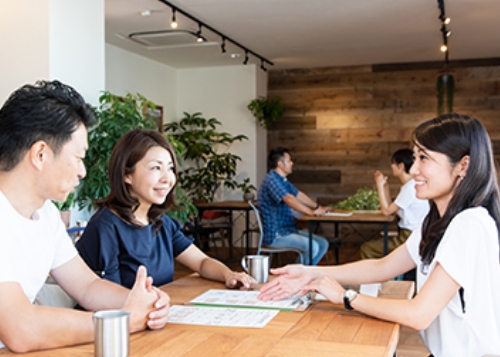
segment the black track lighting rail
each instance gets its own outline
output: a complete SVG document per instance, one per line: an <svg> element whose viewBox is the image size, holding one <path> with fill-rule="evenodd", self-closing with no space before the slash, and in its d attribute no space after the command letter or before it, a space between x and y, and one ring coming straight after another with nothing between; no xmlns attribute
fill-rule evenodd
<svg viewBox="0 0 500 357"><path fill-rule="evenodd" d="M438 6L438 7L440 11L439 19L441 20L441 26L440 30L442 34L443 41L443 45L441 47L441 51L444 52L445 58L445 65L447 66L449 62L449 53L448 38L451 34L451 30L450 32L447 28L447 26L450 22L451 21L449 17L446 17L445 10L445 5L444 0L437 0Z"/></svg>
<svg viewBox="0 0 500 357"><path fill-rule="evenodd" d="M270 65L274 65L273 62L251 50L245 46L224 34L217 30L211 26L203 22L181 9L177 6L166 0L158 0L171 8L174 14L179 13L188 18L194 22L198 23L199 28L199 32L201 35L201 28L203 27L207 29L211 32L221 37L222 44L221 45L221 50L223 53L226 52L225 46L228 41L232 43L236 46L244 50L245 54L245 59L244 64L248 64L248 54L252 54L256 58L260 59L261 63L261 68L265 71L267 70L264 65L266 63Z"/></svg>

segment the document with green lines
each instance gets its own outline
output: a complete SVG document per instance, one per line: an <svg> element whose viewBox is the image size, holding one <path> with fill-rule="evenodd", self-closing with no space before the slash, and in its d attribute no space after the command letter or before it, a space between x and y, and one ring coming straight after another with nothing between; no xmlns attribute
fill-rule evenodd
<svg viewBox="0 0 500 357"><path fill-rule="evenodd" d="M189 302L189 304L201 306L245 308L262 309L271 309L285 311L303 311L310 305L310 299L308 295L301 297L297 295L277 301L263 301L258 299L259 291L251 291L220 289L210 289Z"/></svg>

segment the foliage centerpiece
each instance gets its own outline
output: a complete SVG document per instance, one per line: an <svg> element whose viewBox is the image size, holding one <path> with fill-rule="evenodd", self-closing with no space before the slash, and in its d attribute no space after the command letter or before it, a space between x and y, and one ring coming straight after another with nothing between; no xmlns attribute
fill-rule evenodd
<svg viewBox="0 0 500 357"><path fill-rule="evenodd" d="M338 202L332 206L337 209L354 211L352 210L376 210L380 209L379 199L377 191L364 187L359 189L355 194L350 196L345 200Z"/></svg>

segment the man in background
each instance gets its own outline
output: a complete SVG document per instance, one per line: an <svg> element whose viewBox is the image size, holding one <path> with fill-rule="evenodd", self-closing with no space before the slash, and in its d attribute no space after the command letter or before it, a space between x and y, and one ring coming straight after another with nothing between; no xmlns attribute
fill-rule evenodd
<svg viewBox="0 0 500 357"><path fill-rule="evenodd" d="M319 205L304 193L300 191L286 179L292 173L293 163L288 148L278 147L271 150L268 159L268 165L270 170L260 186L258 193L258 204L264 227L264 234L263 245L270 247L281 248L286 247L297 248L303 252L301 263L316 265L328 250L329 244L326 239L317 235L313 235L312 254L312 262L309 261L309 236L307 232L298 230L296 223L293 218L293 211L307 215L324 215L327 209Z"/></svg>

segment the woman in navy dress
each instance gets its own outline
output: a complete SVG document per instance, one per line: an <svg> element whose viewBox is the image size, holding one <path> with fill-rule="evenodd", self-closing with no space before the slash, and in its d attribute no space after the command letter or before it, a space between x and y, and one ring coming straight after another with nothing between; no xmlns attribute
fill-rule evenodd
<svg viewBox="0 0 500 357"><path fill-rule="evenodd" d="M173 149L164 136L158 132L150 130L134 130L125 134L116 144L110 158L108 168L110 183L110 195L97 203L98 211L93 215L77 245L80 254L88 265L105 279L118 283L130 289L133 285L138 267L143 264L157 286L172 282L174 274L174 259L207 279L224 282L228 288L242 287L247 290L254 281L248 274L233 271L219 261L209 257L194 245L192 239L184 235L180 223L167 216L165 212L174 205L175 188L177 183L177 166Z"/></svg>

